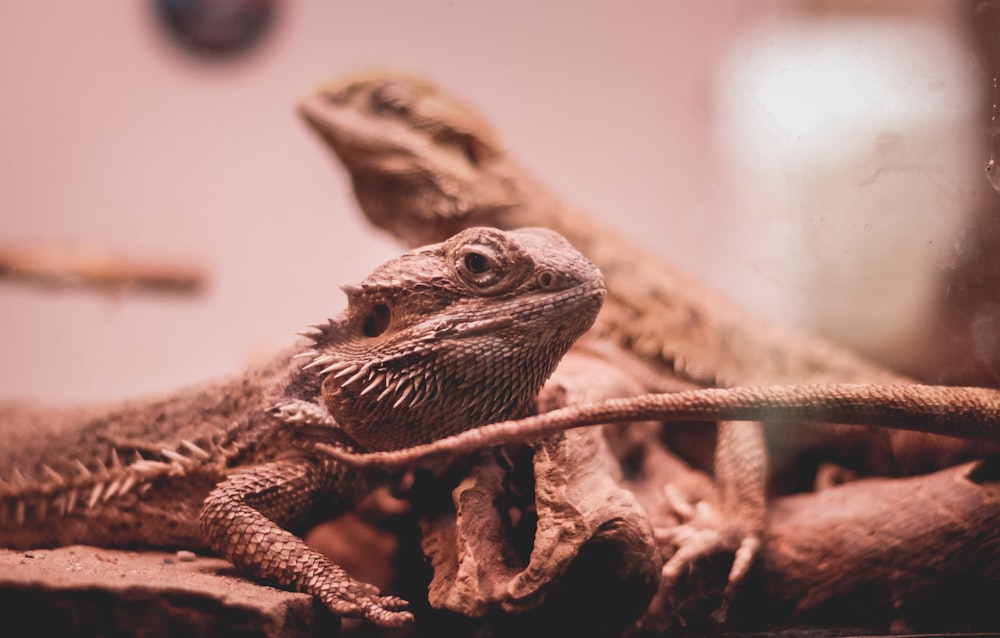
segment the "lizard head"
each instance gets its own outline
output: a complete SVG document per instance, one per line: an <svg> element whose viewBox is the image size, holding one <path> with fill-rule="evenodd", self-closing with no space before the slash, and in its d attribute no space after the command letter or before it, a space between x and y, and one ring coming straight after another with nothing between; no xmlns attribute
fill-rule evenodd
<svg viewBox="0 0 1000 638"><path fill-rule="evenodd" d="M464 231L444 242L414 250L379 267L357 286L345 287L349 302L345 312L319 328L309 366L320 371L323 403L345 432L356 442L371 450L399 448L430 441L490 422L522 416L529 412L540 388L572 343L591 326L603 302L605 287L600 271L559 235L549 230L533 228L510 232L476 227Z"/></svg>
<svg viewBox="0 0 1000 638"><path fill-rule="evenodd" d="M417 246L476 224L470 217L519 204L518 181L508 177L507 159L486 122L474 111L420 78L398 74L370 74L346 78L323 87L299 101L298 110L310 126L325 140L350 173L356 195L366 216L376 225Z"/></svg>

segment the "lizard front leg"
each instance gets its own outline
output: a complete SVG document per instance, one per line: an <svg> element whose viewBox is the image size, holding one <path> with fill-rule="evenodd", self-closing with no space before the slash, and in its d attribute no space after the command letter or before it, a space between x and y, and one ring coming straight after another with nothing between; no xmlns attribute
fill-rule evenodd
<svg viewBox="0 0 1000 638"><path fill-rule="evenodd" d="M413 615L405 610L407 602L397 597L380 595L377 587L357 581L324 555L306 546L302 539L285 529L306 523L318 504L332 501L347 506L363 488L361 476L333 463L297 460L268 463L232 474L215 488L205 500L199 516L202 534L212 549L238 567L261 579L319 597L325 606L339 616L361 618L383 627L399 627L412 623Z"/></svg>

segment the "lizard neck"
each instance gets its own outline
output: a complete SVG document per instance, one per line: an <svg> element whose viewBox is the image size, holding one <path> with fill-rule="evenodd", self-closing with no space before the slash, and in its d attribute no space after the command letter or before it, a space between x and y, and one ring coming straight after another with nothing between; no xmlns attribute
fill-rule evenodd
<svg viewBox="0 0 1000 638"><path fill-rule="evenodd" d="M539 390L560 357L547 353L539 354L537 344L506 332L464 342L462 348L432 349L418 356L386 361L374 361L345 368L353 374L340 377L329 375L323 383L324 403L330 413L353 440L369 450L389 450L425 443L491 422L526 416L531 412ZM545 335L545 350L561 353L568 349L576 336ZM500 343L505 347L503 367L517 370L519 374L498 374L498 367L490 364L485 353L494 352Z"/></svg>

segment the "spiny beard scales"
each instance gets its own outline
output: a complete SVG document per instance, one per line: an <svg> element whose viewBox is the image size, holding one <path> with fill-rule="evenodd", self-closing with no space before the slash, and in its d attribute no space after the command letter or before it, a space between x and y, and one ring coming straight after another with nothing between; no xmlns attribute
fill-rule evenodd
<svg viewBox="0 0 1000 638"><path fill-rule="evenodd" d="M338 364L339 370L328 375L323 384L323 393L327 409L355 441L369 449L393 449L426 442L488 423L523 416L531 411L536 395L569 344L551 343L545 348L510 347L501 353L491 352L484 348L469 347L458 353L432 349L403 358L365 364ZM489 340L495 345L501 337Z"/></svg>

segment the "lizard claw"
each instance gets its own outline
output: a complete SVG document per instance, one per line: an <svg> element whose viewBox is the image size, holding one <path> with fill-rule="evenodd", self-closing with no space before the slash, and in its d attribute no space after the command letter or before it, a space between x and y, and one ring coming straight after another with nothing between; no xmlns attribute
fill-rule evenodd
<svg viewBox="0 0 1000 638"><path fill-rule="evenodd" d="M362 602L360 617L379 627L390 628L398 628L407 626L413 623L414 617L412 613L406 610L408 602L398 597L392 596L374 596Z"/></svg>
<svg viewBox="0 0 1000 638"><path fill-rule="evenodd" d="M727 593L744 579L761 544L759 536L752 532L736 528L727 529L699 528L691 524L686 524L674 528L654 530L654 536L661 546L673 546L677 548L664 565L662 575L664 579L674 582L700 560L719 553L728 553L733 555L734 559L728 578Z"/></svg>
<svg viewBox="0 0 1000 638"><path fill-rule="evenodd" d="M712 621L724 625L729 608L738 588L746 578L761 545L761 530L751 523L744 523L738 518L727 516L708 500L703 500L693 504L683 499L673 498L667 493L667 501L675 516L684 522L675 526L654 528L653 533L666 559L661 574L661 584L656 599L659 605L667 605L674 597L676 587L684 576L693 572L697 564L718 555L731 555L733 559L720 605L712 615Z"/></svg>
<svg viewBox="0 0 1000 638"><path fill-rule="evenodd" d="M714 467L716 490L706 498L691 503L668 491L664 493L668 507L672 508L680 524L672 527L654 529L654 535L665 557L669 555L661 574L661 593L670 598L683 574L692 570L695 564L720 555L733 558L720 605L712 615L715 623L724 624L730 606L739 588L745 580L760 549L766 524L766 491L767 475L765 446L760 422L738 423L726 421L719 424Z"/></svg>
<svg viewBox="0 0 1000 638"><path fill-rule="evenodd" d="M320 597L325 606L338 616L348 618L357 618L365 620L377 626L385 628L399 628L411 624L414 620L413 614L407 610L409 603L404 599L394 596L387 596L379 595L374 587L366 585L364 592L331 592ZM367 589L371 588L374 592Z"/></svg>

